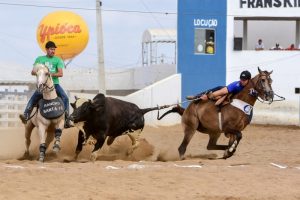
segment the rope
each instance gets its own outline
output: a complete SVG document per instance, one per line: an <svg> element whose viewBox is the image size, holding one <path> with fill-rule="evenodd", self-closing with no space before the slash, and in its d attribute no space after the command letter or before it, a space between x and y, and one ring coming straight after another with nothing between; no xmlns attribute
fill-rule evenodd
<svg viewBox="0 0 300 200"><path fill-rule="evenodd" d="M284 101L285 99L285 97L280 96L275 93L274 92L274 96L276 96L280 98L281 99L276 100L272 100L271 102L265 103L265 100L261 100L258 96L257 99L257 100L264 104L271 104L273 102L278 101Z"/></svg>
<svg viewBox="0 0 300 200"><path fill-rule="evenodd" d="M281 99L277 100L272 100L275 101L284 101L285 99L285 97L280 96L275 93L273 94Z"/></svg>
<svg viewBox="0 0 300 200"><path fill-rule="evenodd" d="M168 108L172 106L175 106L183 104L188 102L192 102L196 101L200 99L200 97L190 100L187 100L180 102L172 104L161 106L157 105L158 110Z"/></svg>
<svg viewBox="0 0 300 200"><path fill-rule="evenodd" d="M27 121L28 121L32 118L34 117L38 110L38 109L37 107L33 115L30 116Z"/></svg>

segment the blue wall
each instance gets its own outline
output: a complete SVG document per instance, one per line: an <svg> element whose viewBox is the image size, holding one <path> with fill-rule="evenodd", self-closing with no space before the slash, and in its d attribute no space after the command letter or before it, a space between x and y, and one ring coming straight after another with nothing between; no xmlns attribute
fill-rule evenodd
<svg viewBox="0 0 300 200"><path fill-rule="evenodd" d="M182 100L184 100L186 95L192 95L213 87L226 84L226 26L227 0L186 0L188 1L178 0L178 27L177 31L178 39L177 37L178 45L178 58L177 71L182 74ZM211 28L215 29L215 54L194 54L194 38L195 28ZM204 23L200 24L194 21L199 22L201 19L205 21L208 20L212 20L216 23L210 27Z"/></svg>

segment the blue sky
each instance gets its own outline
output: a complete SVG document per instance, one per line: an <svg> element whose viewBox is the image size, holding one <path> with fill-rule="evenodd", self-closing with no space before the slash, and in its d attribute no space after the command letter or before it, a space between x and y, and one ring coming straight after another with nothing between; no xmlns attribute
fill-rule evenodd
<svg viewBox="0 0 300 200"><path fill-rule="evenodd" d="M66 10L74 12L82 16L88 25L90 31L89 42L85 50L81 54L74 58L69 67L79 67L96 68L97 64L96 29L96 21L95 0L52 0L48 1L16 0L0 0L0 41L1 45L0 52L0 65L1 69L8 69L12 66L19 66L29 71L32 67L34 60L37 56L44 54L38 45L36 38L37 27L43 17L54 11L62 10ZM177 22L176 16L177 8L177 0L130 0L126 1L122 0L103 0L102 12L104 43L105 66L108 68L121 67L132 67L141 65L141 41L143 32L148 28L176 28ZM168 15L162 14L128 12L126 11L157 12L166 12L173 13ZM66 8L52 8L54 7L68 7ZM68 8L82 8L80 9L66 9ZM20 5L10 5L12 4L22 4Z"/></svg>

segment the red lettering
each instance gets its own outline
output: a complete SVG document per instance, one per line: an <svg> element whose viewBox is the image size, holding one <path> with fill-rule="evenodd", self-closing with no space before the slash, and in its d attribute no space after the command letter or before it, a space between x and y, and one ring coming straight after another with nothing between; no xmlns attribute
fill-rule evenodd
<svg viewBox="0 0 300 200"><path fill-rule="evenodd" d="M75 33L80 33L81 31L81 29L79 25L75 25L73 31Z"/></svg>
<svg viewBox="0 0 300 200"><path fill-rule="evenodd" d="M67 28L67 32L70 33L74 32L73 31L73 26L71 25L70 24Z"/></svg>
<svg viewBox="0 0 300 200"><path fill-rule="evenodd" d="M57 24L55 30L55 34L59 34L59 30L60 24Z"/></svg>
<svg viewBox="0 0 300 200"><path fill-rule="evenodd" d="M80 25L74 25L74 26L70 24L66 23L62 25L58 23L56 26L47 26L43 24L42 23L39 27L39 32L40 40L43 44L45 41L47 37L47 40L50 40L50 36L54 35L65 34L66 32L69 33L81 33L81 30Z"/></svg>

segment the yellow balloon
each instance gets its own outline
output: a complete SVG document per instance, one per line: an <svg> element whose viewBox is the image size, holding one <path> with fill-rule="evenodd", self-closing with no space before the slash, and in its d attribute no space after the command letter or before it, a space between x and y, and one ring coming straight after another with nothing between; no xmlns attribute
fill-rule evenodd
<svg viewBox="0 0 300 200"><path fill-rule="evenodd" d="M82 17L72 12L68 11L57 11L49 14L42 19L38 26L36 35L38 43L41 49L46 53L45 46L48 40L55 42L57 47L56 51L56 55L62 58L63 60L73 58L84 50L88 42L89 38L89 34L88 27Z"/></svg>

